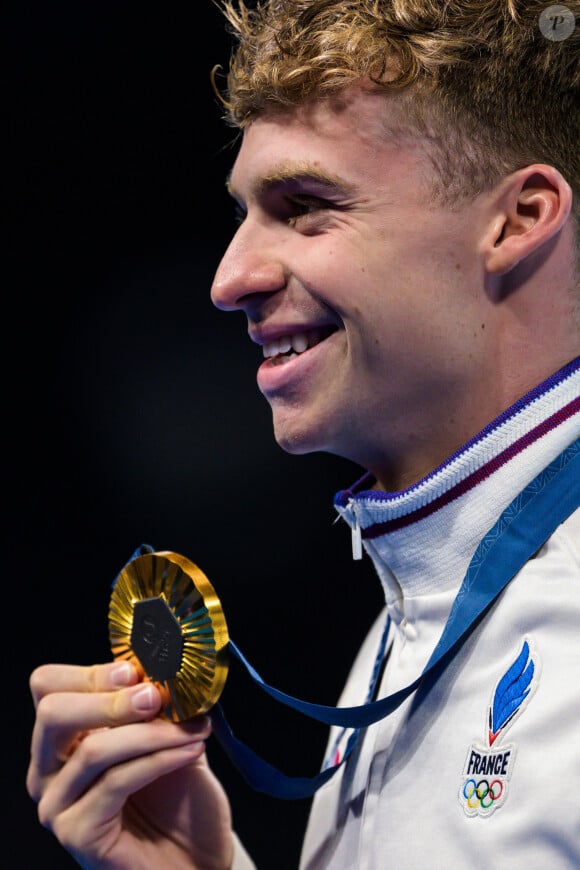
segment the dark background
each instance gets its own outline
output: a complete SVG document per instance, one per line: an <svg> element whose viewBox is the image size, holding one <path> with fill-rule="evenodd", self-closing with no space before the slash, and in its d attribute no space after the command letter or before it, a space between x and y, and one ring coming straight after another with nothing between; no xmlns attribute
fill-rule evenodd
<svg viewBox="0 0 580 870"><path fill-rule="evenodd" d="M3 14L7 86L5 128L9 154L4 163L8 248L3 320L5 521L3 604L5 691L4 707L3 846L11 870L77 866L40 824L24 785L33 715L27 677L37 664L52 661L88 664L109 659L107 612L112 579L141 541L185 554L209 576L225 608L231 636L266 680L289 693L321 703L334 704L354 653L380 603L379 585L369 561L352 562L348 527L334 523L333 494L358 478L361 469L331 456L288 456L273 441L269 408L254 383L260 352L246 337L244 317L216 311L208 298L212 275L234 229L233 210L223 184L235 154L234 132L225 126L208 78L213 64L227 65L230 47L220 14L210 0L185 3L53 2L9 3ZM318 769L326 739L325 728L269 702L233 667L221 700L235 732L288 774L313 775ZM309 801L281 801L254 793L211 740L207 753L231 796L235 826L261 870L296 870Z"/></svg>

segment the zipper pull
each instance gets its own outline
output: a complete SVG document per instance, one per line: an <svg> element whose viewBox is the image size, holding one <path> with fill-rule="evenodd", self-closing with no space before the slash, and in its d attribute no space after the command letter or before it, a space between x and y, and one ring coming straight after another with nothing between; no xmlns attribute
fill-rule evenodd
<svg viewBox="0 0 580 870"><path fill-rule="evenodd" d="M353 523L351 530L352 550L353 560L362 560L363 555L361 530L359 522L356 515L355 504L351 499L350 506Z"/></svg>

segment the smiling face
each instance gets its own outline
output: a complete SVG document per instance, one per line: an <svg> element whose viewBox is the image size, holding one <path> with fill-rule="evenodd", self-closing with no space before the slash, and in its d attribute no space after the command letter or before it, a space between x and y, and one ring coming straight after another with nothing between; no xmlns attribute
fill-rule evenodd
<svg viewBox="0 0 580 870"><path fill-rule="evenodd" d="M276 439L289 452L327 451L345 457L372 471L386 488L402 488L430 470L494 416L489 397L495 312L484 290L484 272L477 247L487 219L485 196L453 211L430 202L430 181L433 171L419 141L398 142L384 133L390 109L385 97L353 88L339 103L322 101L282 114L260 116L247 127L228 185L243 213L242 221L216 272L211 298L221 309L245 311L250 337L263 346L265 358L258 371L258 386L271 405Z"/></svg>

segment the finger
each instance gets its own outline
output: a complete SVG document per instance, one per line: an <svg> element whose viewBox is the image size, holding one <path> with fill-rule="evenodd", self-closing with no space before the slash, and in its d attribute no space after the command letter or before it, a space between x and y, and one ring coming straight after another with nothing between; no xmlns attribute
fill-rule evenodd
<svg viewBox="0 0 580 870"><path fill-rule="evenodd" d="M141 786L143 773L142 764L130 765L145 758L145 764L172 764L169 758L159 761L160 753L188 747L186 753L190 759L202 755L211 730L209 717L199 717L182 726L159 719L149 723L139 723L92 733L88 735L59 773L52 780L43 801L42 812L54 819L64 812L104 777L110 778L111 771L121 767L125 769L124 777L113 780L119 784L121 805L128 795ZM119 810L119 804L114 801L113 813Z"/></svg>
<svg viewBox="0 0 580 870"><path fill-rule="evenodd" d="M54 815L47 796L39 805L39 818L42 824L52 830L68 851L82 855L90 863L93 858L96 866L106 866L102 856L110 855L122 832L122 810L129 798L161 777L199 761L203 756L204 742L194 742L170 749L166 749L119 765L108 770L77 802L72 804L64 812ZM110 866L122 866L112 858Z"/></svg>
<svg viewBox="0 0 580 870"><path fill-rule="evenodd" d="M87 732L102 728L113 728L127 723L145 720L154 716L161 710L162 700L159 690L149 681L114 692L82 692L50 693L41 698L38 703L36 720L33 730L31 748L31 759L37 775L42 778L56 772L70 755Z"/></svg>
<svg viewBox="0 0 580 870"><path fill-rule="evenodd" d="M43 665L35 669L30 676L29 684L35 708L43 697L54 692L100 692L111 691L126 686L133 685L140 679L137 670L130 662L119 661L90 666L80 666L56 664Z"/></svg>

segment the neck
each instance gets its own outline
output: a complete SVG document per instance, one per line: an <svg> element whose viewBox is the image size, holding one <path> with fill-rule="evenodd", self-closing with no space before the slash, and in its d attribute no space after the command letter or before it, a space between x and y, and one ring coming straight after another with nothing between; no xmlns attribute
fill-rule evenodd
<svg viewBox="0 0 580 870"><path fill-rule="evenodd" d="M493 421L553 375L580 358L580 346L565 348L556 345L549 359L538 361L530 351L532 345L515 341L510 348L510 358L499 349L494 356L496 364L493 373L481 377L481 387L475 382L468 394L458 397L449 396L445 406L446 412L434 421L427 415L413 427L413 433L397 450L375 457L375 461L363 463L374 478L373 489L386 492L400 492L412 487L430 474ZM482 389L484 384L493 385L486 390Z"/></svg>

